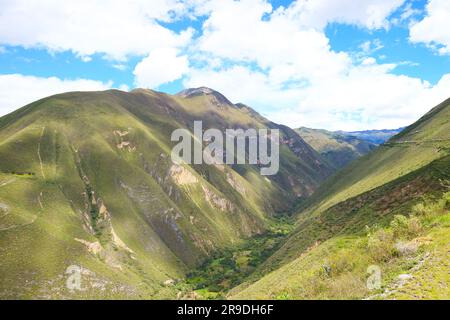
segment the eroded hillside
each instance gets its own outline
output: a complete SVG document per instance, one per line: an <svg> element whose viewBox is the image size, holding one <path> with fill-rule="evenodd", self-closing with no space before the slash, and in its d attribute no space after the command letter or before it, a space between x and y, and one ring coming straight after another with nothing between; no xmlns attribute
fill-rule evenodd
<svg viewBox="0 0 450 320"><path fill-rule="evenodd" d="M175 96L140 89L127 93L118 91L69 93L45 98L0 119L0 240L2 244L0 254L0 297L6 298L176 298L182 291L174 285L190 271L217 251L240 243L245 239L266 232L270 219L288 210L294 203L311 195L323 180L334 171L291 129L271 123L246 106L234 105L216 91L200 88ZM262 177L258 166L244 165L235 166L175 165L169 157L173 144L170 140L171 133L178 128L192 129L193 120L202 120L205 128L277 128L281 129L280 170L276 176ZM79 266L83 273L83 290L69 290L66 285L69 266Z"/></svg>

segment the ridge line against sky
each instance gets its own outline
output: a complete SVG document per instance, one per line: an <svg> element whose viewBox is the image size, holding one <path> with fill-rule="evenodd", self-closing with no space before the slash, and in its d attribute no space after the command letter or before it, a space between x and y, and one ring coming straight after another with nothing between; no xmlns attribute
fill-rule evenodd
<svg viewBox="0 0 450 320"><path fill-rule="evenodd" d="M293 127L302 126L332 130L354 130L396 128L410 124L432 107L450 96L450 0L305 0L291 1L241 0L153 0L113 1L0 0L0 116L45 96L68 91L117 89L126 90L141 87L174 93L189 87L207 86L221 92L232 101L246 103L273 121Z"/></svg>

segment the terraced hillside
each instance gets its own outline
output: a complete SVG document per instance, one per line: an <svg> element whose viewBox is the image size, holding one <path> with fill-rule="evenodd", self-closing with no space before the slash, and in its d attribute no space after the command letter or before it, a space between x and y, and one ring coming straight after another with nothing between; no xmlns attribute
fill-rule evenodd
<svg viewBox="0 0 450 320"><path fill-rule="evenodd" d="M0 298L179 298L187 294L178 282L191 270L217 251L240 243L246 238L263 233L268 227L271 218L284 212L295 203L311 195L333 171L321 157L292 130L268 121L246 106L233 104L219 93L207 88L187 90L175 96L139 89L128 93L114 90L102 92L76 92L48 97L24 107L0 119L0 253ZM169 156L174 143L170 141L172 130L179 128L192 129L194 120L202 120L204 128L277 128L281 129L280 170L276 176L264 177L259 174L259 167L247 165L234 166L174 165ZM73 268L82 271L82 290L69 290L66 285Z"/></svg>
<svg viewBox="0 0 450 320"><path fill-rule="evenodd" d="M228 295L232 298L273 298L288 299L335 298L339 299L384 298L450 298L450 281L448 272L450 240L450 192L450 99L433 109L419 120L373 152L352 163L320 187L317 191L298 211L296 228L281 247L242 284L232 290ZM368 290L367 281L372 267L379 268L381 275L381 286Z"/></svg>

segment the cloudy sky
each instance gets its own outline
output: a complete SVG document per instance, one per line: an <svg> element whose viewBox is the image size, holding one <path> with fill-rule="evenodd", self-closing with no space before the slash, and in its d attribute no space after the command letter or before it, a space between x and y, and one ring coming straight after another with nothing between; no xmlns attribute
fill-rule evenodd
<svg viewBox="0 0 450 320"><path fill-rule="evenodd" d="M293 127L306 126L318 128L351 130L393 128L410 124L436 104L450 96L450 0L240 0L129 0L82 0L74 1L44 0L0 0L0 115L6 114L34 100L56 93L78 90L101 90L111 88L126 90L141 87L174 93L188 87L208 86L223 93L232 101L246 103L270 119Z"/></svg>

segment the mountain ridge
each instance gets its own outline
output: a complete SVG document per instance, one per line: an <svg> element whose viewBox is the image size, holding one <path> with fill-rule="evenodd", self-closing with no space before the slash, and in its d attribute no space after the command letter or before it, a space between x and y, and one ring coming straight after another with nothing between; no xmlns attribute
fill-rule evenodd
<svg viewBox="0 0 450 320"><path fill-rule="evenodd" d="M47 97L0 118L0 202L2 209L0 220L0 241L8 244L1 253L0 273L2 277L0 292L1 297L37 297L176 297L179 290L167 283L177 282L190 270L217 251L264 232L268 227L272 218L283 214L296 202L310 195L333 170L292 130L258 118L248 109L241 109L208 95L196 95L186 98L141 89L130 92L111 90L100 92L73 92ZM280 170L277 175L262 178L258 166L245 165L233 166L175 165L170 162L171 132L179 128L192 130L193 120L202 120L205 128L280 128ZM64 283L64 273L71 264L85 267L91 278L86 292L69 293ZM59 279L54 292L45 290L50 279ZM31 250L31 237L40 246L38 250ZM100 283L109 289L97 290L96 283ZM143 279L147 279L142 287L136 285Z"/></svg>

